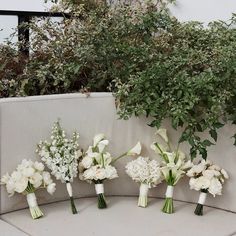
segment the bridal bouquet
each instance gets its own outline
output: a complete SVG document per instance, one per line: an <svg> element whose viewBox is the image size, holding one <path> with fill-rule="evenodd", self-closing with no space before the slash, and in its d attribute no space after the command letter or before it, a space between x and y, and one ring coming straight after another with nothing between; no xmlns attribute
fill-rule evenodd
<svg viewBox="0 0 236 236"><path fill-rule="evenodd" d="M126 165L126 173L136 182L140 183L139 195L138 206L142 207L146 207L148 202L148 192L149 188L154 187L156 187L160 182L161 184L162 176L159 163L155 160L151 160L147 157L141 157L141 156L137 158L137 159L130 162Z"/></svg>
<svg viewBox="0 0 236 236"><path fill-rule="evenodd" d="M203 206L205 203L206 198L208 193L212 194L215 198L216 195L221 195L222 193L222 186L225 180L229 178L229 177L226 171L218 166L213 164L211 161L207 160L208 161L202 160L201 162L195 165L187 172L187 176L191 177L190 178L189 185L190 185L190 189L193 189L197 191L201 191L199 198L198 203L194 212L197 215L203 215Z"/></svg>
<svg viewBox="0 0 236 236"><path fill-rule="evenodd" d="M15 171L14 170L10 176L8 173L1 178L1 184L6 185L6 189L9 195L9 196L13 196L15 192L25 194L29 207L31 215L33 219L37 219L43 216L42 212L38 206L35 191L40 188L47 188L48 193L52 194L55 192L56 188L55 189L56 184L52 180L49 172L44 171L44 167L43 163L39 162L32 162L34 161L24 159L17 167Z"/></svg>
<svg viewBox="0 0 236 236"><path fill-rule="evenodd" d="M112 158L110 153L105 151L105 149L109 143L104 134L99 134L94 137L93 141L93 145L88 148L79 164L79 171L80 175L79 176L81 180L84 180L90 183L95 183L95 190L98 197L98 208L102 209L107 207L104 195L104 187L103 182L108 179L113 179L118 177L117 171L113 164L119 159L127 155L129 156L140 154L141 150L141 146L139 142L134 148L127 152L116 158Z"/></svg>
<svg viewBox="0 0 236 236"><path fill-rule="evenodd" d="M157 135L158 135L164 140L165 144L163 146L155 141L151 146L151 148L158 154L159 154L162 160L161 166L161 171L167 184L166 197L164 205L162 210L164 213L168 213L170 214L174 212L173 197L173 193L174 187L181 178L185 175L187 170L192 167L192 162L186 158L185 154L179 150L179 146L176 150L173 151L170 144L166 129L160 129L157 131Z"/></svg>
<svg viewBox="0 0 236 236"><path fill-rule="evenodd" d="M71 183L77 175L78 171L78 161L82 154L81 149L80 151L78 142L79 134L76 132L74 132L71 139L67 138L65 132L60 125L59 120L53 124L51 135L51 142L45 141L40 141L37 148L36 152L38 153L42 160L51 171L51 174L55 176L58 181L59 179L62 183L66 183L67 192L70 198L72 213L74 214L78 213L74 203L73 193Z"/></svg>

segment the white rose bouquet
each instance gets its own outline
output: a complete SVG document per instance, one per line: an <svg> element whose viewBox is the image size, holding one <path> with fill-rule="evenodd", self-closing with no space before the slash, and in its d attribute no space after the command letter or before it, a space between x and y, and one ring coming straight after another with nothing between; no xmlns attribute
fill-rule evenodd
<svg viewBox="0 0 236 236"><path fill-rule="evenodd" d="M187 170L192 167L192 162L186 158L185 154L179 150L179 145L176 150L173 151L170 144L166 129L160 129L157 131L157 135L158 135L164 140L165 144L163 146L155 141L151 146L151 148L158 154L159 154L162 160L161 166L161 171L167 184L166 197L164 205L162 209L163 213L168 213L170 214L174 212L173 197L173 193L174 187L181 178L185 175Z"/></svg>
<svg viewBox="0 0 236 236"><path fill-rule="evenodd" d="M118 177L117 171L113 164L119 159L127 155L132 155L139 154L141 150L141 146L139 142L134 148L127 152L116 158L112 158L110 153L106 152L105 149L109 143L104 134L99 134L94 137L93 141L93 145L88 148L79 164L79 171L80 175L79 176L81 180L84 180L90 183L94 183L97 196L98 196L98 208L101 209L106 208L107 206L104 195L104 187L103 182L108 179L113 179Z"/></svg>
<svg viewBox="0 0 236 236"><path fill-rule="evenodd" d="M55 189L56 184L52 180L49 172L44 171L44 167L43 163L39 162L32 162L34 161L24 159L17 167L15 171L14 170L10 176L8 173L1 178L1 184L6 185L6 189L9 194L9 196L13 196L15 192L25 194L29 207L31 215L33 219L37 219L43 216L42 212L38 206L35 191L40 188L47 188L48 193L52 194L55 192L56 188Z"/></svg>
<svg viewBox="0 0 236 236"><path fill-rule="evenodd" d="M136 182L140 183L139 194L138 206L142 207L146 207L148 202L148 192L149 188L155 187L160 183L161 183L162 178L162 174L161 172L159 163L155 160L150 160L149 157L143 157L141 156L137 158L137 159L130 162L126 165L126 173Z"/></svg>
<svg viewBox="0 0 236 236"><path fill-rule="evenodd" d="M212 161L206 160L207 161L203 160L198 163L199 164L193 165L193 167L187 172L187 176L191 177L190 178L189 185L190 185L190 189L193 189L197 191L201 191L199 198L198 203L194 212L197 215L203 215L203 207L205 203L206 199L208 193L212 194L215 198L216 195L222 195L222 186L226 179L230 178L229 177L226 171L218 166L213 164Z"/></svg>
<svg viewBox="0 0 236 236"><path fill-rule="evenodd" d="M74 214L78 213L74 203L73 193L71 183L77 175L78 171L78 161L82 154L81 149L80 151L78 142L79 134L76 132L74 132L71 139L67 138L65 132L60 125L59 120L53 124L51 135L51 142L45 141L40 141L37 148L36 152L38 153L42 160L51 171L51 174L55 176L58 181L59 179L62 183L66 183L66 187L70 198L72 213Z"/></svg>

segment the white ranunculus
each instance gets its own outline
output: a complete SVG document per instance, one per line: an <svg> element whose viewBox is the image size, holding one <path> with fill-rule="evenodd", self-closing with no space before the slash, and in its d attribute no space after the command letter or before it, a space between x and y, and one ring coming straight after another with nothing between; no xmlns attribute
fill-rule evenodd
<svg viewBox="0 0 236 236"><path fill-rule="evenodd" d="M188 160L188 161L184 163L184 164L181 168L182 170L186 170L192 168L193 164L191 160Z"/></svg>
<svg viewBox="0 0 236 236"><path fill-rule="evenodd" d="M168 142L167 130L165 129L161 129L163 128L159 129L156 133L158 135L162 138L163 138L163 139L167 144Z"/></svg>
<svg viewBox="0 0 236 236"><path fill-rule="evenodd" d="M94 147L98 145L97 144L105 138L105 135L103 133L95 135L94 139L93 140L93 145Z"/></svg>
<svg viewBox="0 0 236 236"><path fill-rule="evenodd" d="M229 176L227 172L223 169L221 169L221 173L225 179L229 179Z"/></svg>
<svg viewBox="0 0 236 236"><path fill-rule="evenodd" d="M47 192L52 195L55 191L56 189L56 184L54 183L52 183L48 185L47 188Z"/></svg>
<svg viewBox="0 0 236 236"><path fill-rule="evenodd" d="M195 183L195 187L194 189L198 191L202 189L208 189L210 185L211 181L207 178L203 176L202 176L198 178L197 178Z"/></svg>
<svg viewBox="0 0 236 236"><path fill-rule="evenodd" d="M220 171L222 169L217 165L212 165L208 168L212 170Z"/></svg>
<svg viewBox="0 0 236 236"><path fill-rule="evenodd" d="M211 193L215 198L215 195L221 195L222 193L221 194L222 190L222 185L220 181L216 178L214 178L210 181L210 185L208 189L209 193Z"/></svg>
<svg viewBox="0 0 236 236"><path fill-rule="evenodd" d="M106 170L103 168L98 168L96 171L95 177L97 180L101 180L106 179Z"/></svg>
<svg viewBox="0 0 236 236"><path fill-rule="evenodd" d="M202 175L210 180L211 179L215 176L215 171L213 170L211 170L207 169L209 170L204 170L202 173Z"/></svg>
<svg viewBox="0 0 236 236"><path fill-rule="evenodd" d="M81 163L83 167L87 169L90 168L93 163L93 158L89 157L90 156L86 156L82 159Z"/></svg>
<svg viewBox="0 0 236 236"><path fill-rule="evenodd" d="M138 155L141 153L141 144L139 141L134 147L127 152L127 156L131 156Z"/></svg>

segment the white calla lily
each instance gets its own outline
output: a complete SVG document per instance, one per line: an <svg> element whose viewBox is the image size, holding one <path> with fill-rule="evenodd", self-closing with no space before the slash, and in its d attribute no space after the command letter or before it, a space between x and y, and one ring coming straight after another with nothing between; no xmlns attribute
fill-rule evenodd
<svg viewBox="0 0 236 236"><path fill-rule="evenodd" d="M156 134L160 136L167 144L169 140L168 139L167 130L162 128L161 128L157 130Z"/></svg>
<svg viewBox="0 0 236 236"><path fill-rule="evenodd" d="M93 140L93 145L94 147L98 145L97 144L105 138L105 135L102 133L95 135L95 136Z"/></svg>
<svg viewBox="0 0 236 236"><path fill-rule="evenodd" d="M126 155L129 156L139 155L141 152L141 144L139 141L133 148L128 151Z"/></svg>

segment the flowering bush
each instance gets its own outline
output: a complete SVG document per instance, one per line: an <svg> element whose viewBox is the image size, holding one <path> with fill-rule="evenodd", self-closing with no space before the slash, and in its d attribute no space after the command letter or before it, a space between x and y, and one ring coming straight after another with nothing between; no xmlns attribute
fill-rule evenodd
<svg viewBox="0 0 236 236"><path fill-rule="evenodd" d="M146 158L141 156L137 158L137 159L130 162L126 165L126 173L136 182L141 183L140 186L140 190L139 197L138 206L145 207L147 206L147 201L148 189L152 187L155 187L161 182L162 178L162 174L161 172L159 163L155 160L150 160L147 156Z"/></svg>
<svg viewBox="0 0 236 236"><path fill-rule="evenodd" d="M187 172L187 176L191 177L190 178L189 185L190 185L190 189L193 189L197 191L201 191L201 192L197 206L195 210L195 214L198 215L202 215L203 213L203 206L205 202L207 194L208 193L212 194L215 198L216 195L221 195L222 193L222 186L226 179L230 178L229 177L226 171L213 163L212 161L206 160L208 161L202 160L202 161L195 165Z"/></svg>
<svg viewBox="0 0 236 236"><path fill-rule="evenodd" d="M39 209L35 195L35 191L40 188L46 188L48 193L52 194L55 192L56 188L55 189L56 184L54 184L48 171L44 171L44 167L43 163L39 162L32 162L34 161L24 159L17 167L15 171L14 170L10 176L8 173L1 178L1 184L6 185L6 189L9 194L9 196L13 196L15 192L24 194L26 195L32 218L35 219L42 217L43 215L42 211Z"/></svg>
<svg viewBox="0 0 236 236"><path fill-rule="evenodd" d="M93 141L93 145L88 148L79 164L80 179L85 180L90 183L95 183L95 189L98 196L98 208L106 208L107 206L104 195L104 188L103 181L109 179L113 179L118 177L117 171L113 164L119 159L127 155L130 156L140 154L141 148L140 142L133 148L129 151L123 154L117 158L112 158L110 153L106 152L105 149L109 143L104 134L99 134L94 137Z"/></svg>
<svg viewBox="0 0 236 236"><path fill-rule="evenodd" d="M79 147L78 141L79 135L78 133L74 132L71 139L67 138L65 131L61 127L59 121L54 123L52 129L51 138L51 142L45 141L40 141L37 148L36 152L38 153L42 160L51 171L51 174L55 176L58 181L59 179L62 183L66 183L67 190L70 197L71 202L71 206L73 214L77 213L74 202L71 184L70 184L77 175L78 171L78 161L82 153Z"/></svg>

